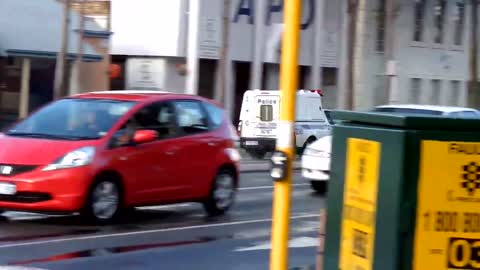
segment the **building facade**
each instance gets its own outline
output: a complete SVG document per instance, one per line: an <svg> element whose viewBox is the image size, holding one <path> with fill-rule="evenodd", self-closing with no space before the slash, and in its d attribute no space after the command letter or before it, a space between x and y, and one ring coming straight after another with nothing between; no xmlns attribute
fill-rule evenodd
<svg viewBox="0 0 480 270"><path fill-rule="evenodd" d="M122 76L112 81L112 89L153 89L184 92L185 88L188 38L188 0L169 1L147 0L137 0L135 4L121 0L112 0L112 61L122 66ZM231 0L229 19L229 39L227 77L227 93L224 94L231 106L233 120L237 120L243 93L249 89L257 89L277 90L279 86L279 59L281 47L281 35L283 31L283 1L257 0ZM341 0L310 0L303 2L303 12L301 30L300 75L299 88L308 88L323 89L325 93L325 106L333 108L337 106L336 79L339 59L342 16L341 15ZM200 60L198 94L208 97L214 97L218 86L216 73L223 40L223 10L225 1L221 0L200 1L200 15L198 21L199 40L197 48Z"/></svg>
<svg viewBox="0 0 480 270"><path fill-rule="evenodd" d="M394 67L391 75L393 86L390 91L386 93L386 83L388 79L385 58L385 15L384 10L385 0L359 0L359 7L356 52L354 93L355 99L355 108L366 109L388 102L441 105L452 105L467 106L469 97L467 90L469 78L469 69L471 37L471 1L463 0L420 0L398 1L395 11L393 49Z"/></svg>
<svg viewBox="0 0 480 270"><path fill-rule="evenodd" d="M53 88L57 55L60 49L62 33L63 1L51 0L20 1L16 0L1 0L0 5L0 127L25 116L30 112L53 100ZM66 51L67 67L65 71L69 92L65 94L109 88L110 48L109 40L110 36L104 13L108 13L109 5L104 1L89 2L89 8L85 10L85 26L81 32L80 25L80 15L77 6L72 5L70 12L70 20L68 35L68 47ZM74 62L78 56L80 43L83 45L82 62Z"/></svg>

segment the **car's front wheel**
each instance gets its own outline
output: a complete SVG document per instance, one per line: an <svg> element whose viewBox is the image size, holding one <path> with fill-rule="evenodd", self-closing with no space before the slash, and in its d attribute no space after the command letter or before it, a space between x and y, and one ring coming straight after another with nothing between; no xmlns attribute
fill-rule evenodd
<svg viewBox="0 0 480 270"><path fill-rule="evenodd" d="M204 203L204 207L207 213L212 216L220 215L225 213L233 204L235 199L236 191L236 186L235 177L234 173L228 170L221 170L216 176L211 189L210 194L208 198Z"/></svg>
<svg viewBox="0 0 480 270"><path fill-rule="evenodd" d="M111 222L119 216L120 210L120 190L119 186L115 181L107 180L98 180L93 186L90 191L83 213L87 218L95 222L100 223L107 223Z"/></svg>

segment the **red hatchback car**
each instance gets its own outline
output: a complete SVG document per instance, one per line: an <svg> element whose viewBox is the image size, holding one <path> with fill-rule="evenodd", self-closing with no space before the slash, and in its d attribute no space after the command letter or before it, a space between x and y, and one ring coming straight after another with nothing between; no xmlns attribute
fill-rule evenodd
<svg viewBox="0 0 480 270"><path fill-rule="evenodd" d="M209 214L218 215L228 210L234 201L239 179L238 164L240 156L235 147L236 131L221 107L213 101L196 96L148 91L107 91L82 94L56 101L42 108L13 126L0 135L0 209L5 210L54 213L70 213L79 212L99 222L108 222L118 217L123 210L134 207L191 201L202 203Z"/></svg>

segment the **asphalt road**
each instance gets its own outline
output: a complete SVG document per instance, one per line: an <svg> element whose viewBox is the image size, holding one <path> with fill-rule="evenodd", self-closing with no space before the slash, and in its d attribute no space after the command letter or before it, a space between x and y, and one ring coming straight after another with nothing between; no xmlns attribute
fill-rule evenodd
<svg viewBox="0 0 480 270"><path fill-rule="evenodd" d="M26 266L57 270L130 269L165 269L186 270L197 269L201 270L232 269L253 270L268 269L272 195L272 183L267 172L242 174L241 185L236 204L226 216L211 218L206 217L201 206L196 204L185 204L137 209L125 222L112 226L99 227L84 225L78 216L49 216L8 212L0 223L0 266ZM296 173L293 183L291 217L290 267L301 267L314 264L319 220L319 210L326 205L323 197L312 192L306 180Z"/></svg>

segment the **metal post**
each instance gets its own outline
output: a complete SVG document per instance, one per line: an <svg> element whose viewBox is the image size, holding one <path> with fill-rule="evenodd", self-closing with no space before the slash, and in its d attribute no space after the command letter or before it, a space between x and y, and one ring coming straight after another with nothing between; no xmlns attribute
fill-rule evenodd
<svg viewBox="0 0 480 270"><path fill-rule="evenodd" d="M58 99L65 94L65 71L67 63L66 56L68 48L69 35L70 27L70 12L71 0L64 0L63 18L62 27L61 40L61 44L60 49L57 55L56 61L56 65L54 87L54 99Z"/></svg>
<svg viewBox="0 0 480 270"><path fill-rule="evenodd" d="M188 72L186 80L186 93L189 94L196 95L198 92L198 75L199 71L198 69L199 65L198 46L199 41L200 7L200 0L189 0L189 8L188 37L187 60L187 68Z"/></svg>
<svg viewBox="0 0 480 270"><path fill-rule="evenodd" d="M273 213L272 226L270 268L272 270L286 270L288 265L289 214L290 210L290 199L292 171L292 162L295 156L293 144L294 123L295 119L296 92L298 85L298 66L300 23L302 0L285 0L284 18L285 24L285 30L282 42L281 70L280 77L280 88L282 101L280 105L280 112L279 131L276 144L277 153L283 153L286 157L285 178L275 181L274 190ZM274 156L271 161L274 162Z"/></svg>
<svg viewBox="0 0 480 270"><path fill-rule="evenodd" d="M388 101L389 104L394 104L399 102L399 99L396 86L397 77L396 70L396 63L394 54L395 46L395 12L396 0L386 0L385 11L385 50L385 67L387 78L386 85L387 89Z"/></svg>
<svg viewBox="0 0 480 270"><path fill-rule="evenodd" d="M223 3L223 16L222 47L221 47L219 60L218 62L219 66L217 74L218 77L217 80L219 83L219 87L216 87L217 90L215 94L215 98L217 101L225 106L226 102L226 92L230 90L229 87L227 89L227 77L228 75L227 66L230 62L228 50L229 50L229 46L230 30L229 32L230 24L230 20L231 0L224 0Z"/></svg>
<svg viewBox="0 0 480 270"><path fill-rule="evenodd" d="M321 62L321 58L324 46L323 37L322 32L324 24L324 8L326 0L318 0L315 21L313 49L313 62L311 72L311 89L323 89L323 76Z"/></svg>
<svg viewBox="0 0 480 270"><path fill-rule="evenodd" d="M30 84L31 64L31 60L28 58L24 58L22 59L21 80L21 86L19 106L19 117L20 119L24 118L28 115L29 109Z"/></svg>
<svg viewBox="0 0 480 270"><path fill-rule="evenodd" d="M355 80L354 82L355 74L355 49L357 42L357 28L358 4L359 0L348 0L348 33L349 37L348 48L347 52L348 58L348 65L346 95L346 110L353 110L355 103Z"/></svg>
<svg viewBox="0 0 480 270"><path fill-rule="evenodd" d="M337 99L337 107L340 109L345 109L346 107L347 83L347 75L348 59L347 48L350 41L348 33L348 0L339 0L341 5L341 21L340 42L340 46L338 54L339 62L337 72L338 70L337 81L338 94Z"/></svg>
<svg viewBox="0 0 480 270"><path fill-rule="evenodd" d="M469 73L468 91L467 98L468 104L467 106L475 108L479 107L479 94L477 93L478 77L478 15L478 0L471 0L471 10L470 39L470 48L469 65Z"/></svg>
<svg viewBox="0 0 480 270"><path fill-rule="evenodd" d="M266 5L268 1L264 0L255 0L254 30L253 49L254 47L253 54L252 65L250 77L250 89L262 89L263 72L265 40L265 15Z"/></svg>
<svg viewBox="0 0 480 270"><path fill-rule="evenodd" d="M79 33L77 47L77 54L75 60L72 77L72 82L70 89L70 95L79 93L80 89L81 75L84 50L84 33L86 21L85 18L85 0L79 0L79 9L80 7L79 16Z"/></svg>

